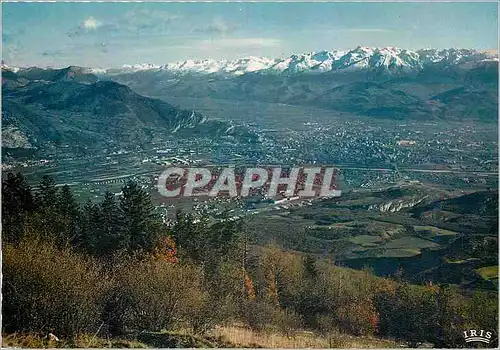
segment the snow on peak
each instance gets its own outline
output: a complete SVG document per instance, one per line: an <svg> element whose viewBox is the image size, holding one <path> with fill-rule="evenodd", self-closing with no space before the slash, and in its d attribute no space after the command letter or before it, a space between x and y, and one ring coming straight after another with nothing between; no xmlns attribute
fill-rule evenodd
<svg viewBox="0 0 500 350"><path fill-rule="evenodd" d="M149 70L159 69L162 67L157 65L149 63L144 64L126 65L124 65L122 66L122 70L134 71Z"/></svg>
<svg viewBox="0 0 500 350"><path fill-rule="evenodd" d="M277 60L264 57L247 57L234 60L215 60L211 59L199 60L188 60L175 63L170 63L162 67L165 68L164 69L180 73L230 73L240 75L249 72L253 72L263 70L269 68Z"/></svg>
<svg viewBox="0 0 500 350"><path fill-rule="evenodd" d="M10 66L6 64L3 62L2 61L1 68L3 70L10 71L14 73L16 73L21 69L18 67Z"/></svg>
<svg viewBox="0 0 500 350"><path fill-rule="evenodd" d="M216 60L212 59L196 60L187 60L175 63L171 63L161 66L150 64L124 65L121 71L162 70L169 71L176 74L183 74L192 73L205 74L218 73L236 75L255 72L271 74L282 73L290 74L306 72L323 72L347 69L360 69L377 68L410 70L421 69L424 65L439 63L454 65L470 62L477 62L489 60L498 60L498 53L490 51L479 51L467 49L425 49L414 51L390 46L386 47L371 47L359 46L351 50L336 50L330 51L326 50L292 55L284 58L272 58L252 56L233 60Z"/></svg>

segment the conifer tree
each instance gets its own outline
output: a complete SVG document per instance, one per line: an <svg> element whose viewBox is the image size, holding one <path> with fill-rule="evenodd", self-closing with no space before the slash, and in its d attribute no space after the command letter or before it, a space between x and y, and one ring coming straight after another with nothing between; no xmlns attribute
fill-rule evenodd
<svg viewBox="0 0 500 350"><path fill-rule="evenodd" d="M55 182L53 178L47 175L44 175L39 184L39 188L37 194L37 200L40 206L45 207L52 207L56 205L57 201L57 190Z"/></svg>
<svg viewBox="0 0 500 350"><path fill-rule="evenodd" d="M114 194L108 191L107 191L102 202L100 204L98 208L99 214L97 225L97 233L101 254L108 254L119 249L124 248L124 234L122 222L124 218L117 203L116 203Z"/></svg>
<svg viewBox="0 0 500 350"><path fill-rule="evenodd" d="M64 185L59 193L57 197L57 208L60 214L69 217L76 217L79 213L79 207L69 186L68 185Z"/></svg>
<svg viewBox="0 0 500 350"><path fill-rule="evenodd" d="M130 180L122 189L123 195L120 202L120 208L124 217L124 236L123 244L126 249L130 251L143 250L152 251L158 235L160 226L159 225L160 221L154 211L154 207L151 201L149 194L136 183Z"/></svg>
<svg viewBox="0 0 500 350"><path fill-rule="evenodd" d="M74 197L73 193L68 185L64 185L57 195L56 209L58 217L61 221L61 227L63 231L61 234L65 236L68 242L74 245L79 245L81 242L81 219L80 208Z"/></svg>
<svg viewBox="0 0 500 350"><path fill-rule="evenodd" d="M178 211L176 214L176 219L174 224L170 229L172 235L181 253L189 259L195 262L202 263L203 258L204 232L206 230L207 222L205 217L200 218L195 224L195 217L191 214Z"/></svg>
<svg viewBox="0 0 500 350"><path fill-rule="evenodd" d="M180 211L176 213L176 220L174 224L170 229L170 233L175 240L180 252L189 259L202 265L208 277L214 278L221 263L232 258L238 243L238 235L241 230L241 222L230 221L223 217L220 221L211 224L208 215L202 214L196 217L191 214L185 214Z"/></svg>
<svg viewBox="0 0 500 350"><path fill-rule="evenodd" d="M99 213L98 206L96 205L89 199L84 206L82 212L82 228L81 245L82 249L92 254L97 254L100 248L99 243L99 239L98 235L96 231L96 224L99 219Z"/></svg>
<svg viewBox="0 0 500 350"><path fill-rule="evenodd" d="M36 209L35 203L31 187L29 186L25 177L20 173L15 174L11 173L8 173L2 182L2 235L5 240L17 240L23 232L23 226L26 215Z"/></svg>
<svg viewBox="0 0 500 350"><path fill-rule="evenodd" d="M69 229L68 220L66 220L65 215L60 212L59 205L61 203L58 191L54 180L51 176L44 175L39 184L35 197L37 205L37 212L30 219L30 228L33 233L51 240L59 246L68 246L74 233ZM65 194L69 197L70 190Z"/></svg>

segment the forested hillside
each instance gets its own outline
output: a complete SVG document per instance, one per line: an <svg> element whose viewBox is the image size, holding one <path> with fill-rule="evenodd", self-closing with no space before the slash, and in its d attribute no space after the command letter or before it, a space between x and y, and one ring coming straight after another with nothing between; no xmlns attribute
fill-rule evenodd
<svg viewBox="0 0 500 350"><path fill-rule="evenodd" d="M3 333L7 335L15 333L41 337L50 333L60 338L59 347L62 339L74 346L81 337L114 339L114 346L124 346L117 339L142 342L150 346L230 346L237 346L211 337L212 342L183 342L188 334L205 339L220 326L230 327L236 324L256 332L274 331L291 337L306 330L334 341L347 334L360 339L371 336L391 339L413 347L424 341L438 347L463 347L463 329L496 329L498 322L497 291L463 291L454 286L407 284L398 273L389 278L377 278L368 271L359 271L333 266L331 262L300 253L282 250L274 246L259 247L248 242L241 221L210 221L203 215L177 214L174 222L162 223L146 191L133 182L126 183L119 198L109 192L100 203L77 204L69 186L56 187L52 178L45 177L34 191L21 174L7 174L2 182L3 298ZM349 343L329 343L348 348Z"/></svg>

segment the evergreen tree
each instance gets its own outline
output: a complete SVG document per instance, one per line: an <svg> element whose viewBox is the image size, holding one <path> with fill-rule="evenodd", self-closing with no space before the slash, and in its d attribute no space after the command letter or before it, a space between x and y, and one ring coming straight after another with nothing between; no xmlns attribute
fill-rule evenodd
<svg viewBox="0 0 500 350"><path fill-rule="evenodd" d="M97 222L97 234L99 242L99 247L100 253L105 255L122 248L126 248L126 242L122 222L124 218L115 200L114 194L108 191L107 191L102 202L100 204L98 209L99 215Z"/></svg>
<svg viewBox="0 0 500 350"><path fill-rule="evenodd" d="M57 208L59 213L65 216L70 217L76 217L79 213L79 207L69 186L65 185L60 189L62 190L58 193L57 200Z"/></svg>
<svg viewBox="0 0 500 350"><path fill-rule="evenodd" d="M207 278L216 281L219 268L222 262L235 258L234 254L237 250L239 239L239 233L241 230L241 222L237 221L231 221L226 217L221 218L218 222L210 223L209 217L203 213L199 216L195 216L191 214L187 214L177 211L174 225L169 229L169 233L174 239L178 247L181 257L185 257L194 262L202 265Z"/></svg>
<svg viewBox="0 0 500 350"><path fill-rule="evenodd" d="M122 189L123 195L120 201L120 208L123 214L124 232L122 244L129 251L143 250L152 251L158 236L160 225L160 221L154 211L154 207L151 201L149 194L136 183L130 180Z"/></svg>
<svg viewBox="0 0 500 350"><path fill-rule="evenodd" d="M93 204L91 200L89 199L84 206L82 212L82 223L81 248L92 254L97 254L100 248L98 235L96 231L96 224L99 220L99 209L97 205Z"/></svg>
<svg viewBox="0 0 500 350"><path fill-rule="evenodd" d="M55 182L53 178L45 174L39 184L37 195L37 200L40 206L45 207L54 207L57 202L57 190Z"/></svg>
<svg viewBox="0 0 500 350"><path fill-rule="evenodd" d="M318 315L326 314L330 312L333 303L322 298L322 291L320 288L324 285L320 277L316 263L316 258L309 254L306 254L301 260L301 279L298 284L298 295L289 303L303 318L306 325L313 327L317 326Z"/></svg>
<svg viewBox="0 0 500 350"><path fill-rule="evenodd" d="M232 258L233 254L236 250L238 241L238 235L241 230L241 221L229 221L227 217L222 217L223 221L219 221L209 226L206 226L202 234L202 247L201 252L204 264L208 273L212 276L217 273L221 263Z"/></svg>
<svg viewBox="0 0 500 350"><path fill-rule="evenodd" d="M202 247L203 231L205 230L206 222L205 218L201 218L195 225L195 219L193 215L183 213L177 210L175 223L171 228L171 233L175 240L178 247L182 254L182 255L195 262L202 262Z"/></svg>
<svg viewBox="0 0 500 350"><path fill-rule="evenodd" d="M8 173L2 182L2 224L3 228L2 233L3 238L7 240L17 240L23 232L23 227L26 215L36 209L35 203L32 191L25 178L21 173L14 174L12 173Z"/></svg>
<svg viewBox="0 0 500 350"><path fill-rule="evenodd" d="M68 185L64 185L58 194L56 206L57 213L60 219L63 230L62 234L66 237L67 241L73 245L80 245L82 240L81 223L81 217L80 208L74 197L73 193Z"/></svg>

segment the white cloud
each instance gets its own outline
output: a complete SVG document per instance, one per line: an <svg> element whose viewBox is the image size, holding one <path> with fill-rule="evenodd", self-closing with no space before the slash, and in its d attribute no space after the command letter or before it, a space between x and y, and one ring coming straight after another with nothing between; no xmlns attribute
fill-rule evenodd
<svg viewBox="0 0 500 350"><path fill-rule="evenodd" d="M105 36L111 33L126 35L157 35L166 33L173 22L182 18L182 16L163 11L155 11L144 9L137 9L126 13L122 16L114 19L102 22L91 16L83 20L78 26L67 33L69 37L74 37L84 35L98 35Z"/></svg>
<svg viewBox="0 0 500 350"><path fill-rule="evenodd" d="M86 18L81 22L80 22L78 26L67 33L69 37L73 37L83 35L88 33L95 32L99 29L99 30L103 28L103 23L94 18L95 17L89 16L91 17Z"/></svg>
<svg viewBox="0 0 500 350"><path fill-rule="evenodd" d="M101 22L92 17L88 17L81 23L81 27L87 30L94 30L101 26Z"/></svg>

